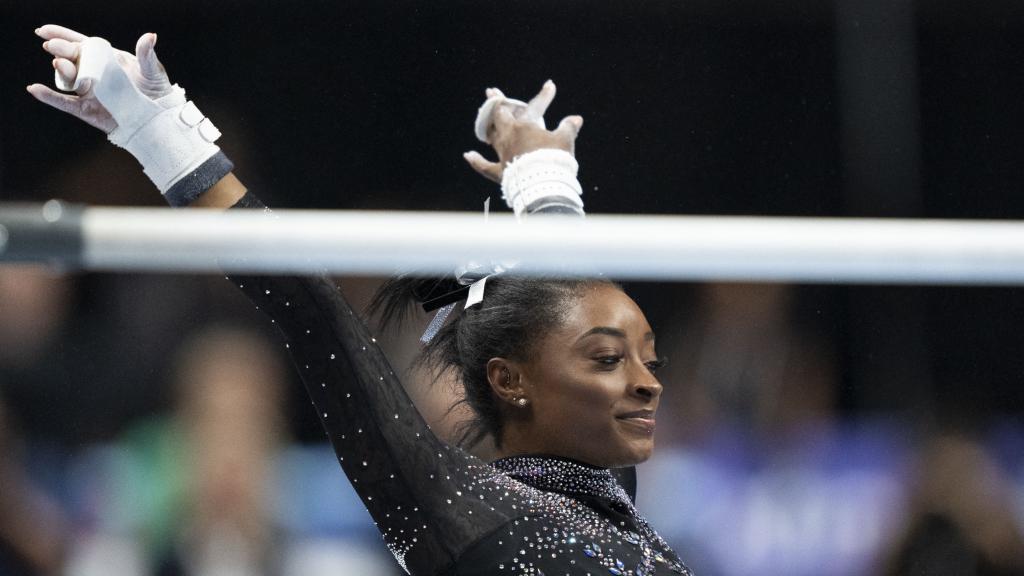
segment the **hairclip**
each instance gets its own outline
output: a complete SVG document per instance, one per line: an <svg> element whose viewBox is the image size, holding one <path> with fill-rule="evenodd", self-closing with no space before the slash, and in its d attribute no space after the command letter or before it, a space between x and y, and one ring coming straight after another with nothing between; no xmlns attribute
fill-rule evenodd
<svg viewBox="0 0 1024 576"><path fill-rule="evenodd" d="M470 262L456 270L455 275L459 288L426 300L422 304L424 311L428 312L438 310L420 339L423 344L429 343L440 330L457 303L462 300L466 300L463 308L467 309L481 302L483 298L487 279L493 276L498 275L514 267L517 262L506 262L498 263L494 262L484 265L474 262ZM484 203L484 217L486 222L489 215L490 197Z"/></svg>

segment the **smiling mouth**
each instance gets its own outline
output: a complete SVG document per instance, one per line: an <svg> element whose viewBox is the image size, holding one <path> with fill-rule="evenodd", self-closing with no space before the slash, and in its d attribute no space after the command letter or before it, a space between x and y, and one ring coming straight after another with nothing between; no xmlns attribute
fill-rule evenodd
<svg viewBox="0 0 1024 576"><path fill-rule="evenodd" d="M641 410L620 415L616 417L616 419L639 428L647 433L653 433L656 423L654 412L650 410Z"/></svg>

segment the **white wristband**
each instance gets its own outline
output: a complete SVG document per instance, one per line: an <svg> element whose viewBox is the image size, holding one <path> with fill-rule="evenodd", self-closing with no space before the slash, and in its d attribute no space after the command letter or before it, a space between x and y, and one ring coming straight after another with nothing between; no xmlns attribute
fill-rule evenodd
<svg viewBox="0 0 1024 576"><path fill-rule="evenodd" d="M581 197L582 190L577 178L578 164L573 155L566 151L557 149L541 149L516 157L504 169L502 181L503 199L519 218L530 205L539 200L548 198L557 199L581 209L583 205Z"/></svg>
<svg viewBox="0 0 1024 576"><path fill-rule="evenodd" d="M145 173L163 193L218 152L219 148L214 143L222 133L191 103L186 100L184 90L175 85L171 93L156 100L151 99L139 90L118 63L111 45L103 38L90 38L83 42L80 55L80 71L75 83L76 88L85 79L91 80L93 92L101 104L111 113L118 126L107 137L112 143L128 150L142 165Z"/></svg>

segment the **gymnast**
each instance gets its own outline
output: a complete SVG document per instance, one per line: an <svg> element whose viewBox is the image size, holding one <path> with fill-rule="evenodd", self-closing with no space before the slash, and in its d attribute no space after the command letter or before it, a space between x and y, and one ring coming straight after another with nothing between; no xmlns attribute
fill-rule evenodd
<svg viewBox="0 0 1024 576"><path fill-rule="evenodd" d="M659 365L653 333L640 308L616 284L604 279L533 279L493 266L469 266L445 280L398 278L385 284L374 299L383 319L395 319L416 302L439 312L425 335L422 356L430 367L457 376L474 417L457 447L436 438L411 402L370 333L329 278L318 277L233 276L229 277L279 328L343 470L376 523L387 546L404 570L413 575L602 574L642 576L692 573L634 507L632 467L652 455L656 412L663 387L654 374ZM168 78L155 53L156 35L143 34L132 54L60 26L46 25L36 30L52 58L58 92L38 83L27 87L32 96L105 132L113 143L133 153L170 205L267 209L232 173L233 165L215 143L220 133ZM496 150L498 163L470 151L465 158L474 169L502 185L503 198L520 217L551 213L584 214L573 147L583 119L571 115L549 132L542 118L556 91L549 81L530 103L510 99L491 88L477 118L476 134ZM490 435L499 458L488 464L464 450Z"/></svg>

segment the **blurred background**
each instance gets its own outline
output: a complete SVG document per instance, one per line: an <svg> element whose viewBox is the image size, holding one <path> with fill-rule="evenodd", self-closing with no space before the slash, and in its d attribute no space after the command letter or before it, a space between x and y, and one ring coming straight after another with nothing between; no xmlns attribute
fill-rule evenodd
<svg viewBox="0 0 1024 576"><path fill-rule="evenodd" d="M270 206L368 209L475 210L500 191L464 166L462 151L482 148L471 129L485 86L528 98L550 77L560 87L548 121L576 112L586 117L577 150L588 212L1024 219L1024 4L1008 0L782 0L417 2L119 1L0 0L0 201L66 200L97 205L162 205L134 160L87 126L37 103L23 89L30 82L53 82L51 65L32 29L58 22L130 49L142 32L158 32L158 53L172 76L217 124L240 177ZM669 361L656 456L640 468L640 508L699 575L1024 574L1024 292L1014 288L635 283L626 287L645 310ZM397 574L377 532L334 461L276 335L235 289L220 277L100 274L0 266L0 575ZM442 435L455 423L444 415L451 393L408 369L405 383ZM407 369L426 317L404 332L381 335L396 367ZM364 305L380 278L340 278L355 303Z"/></svg>

